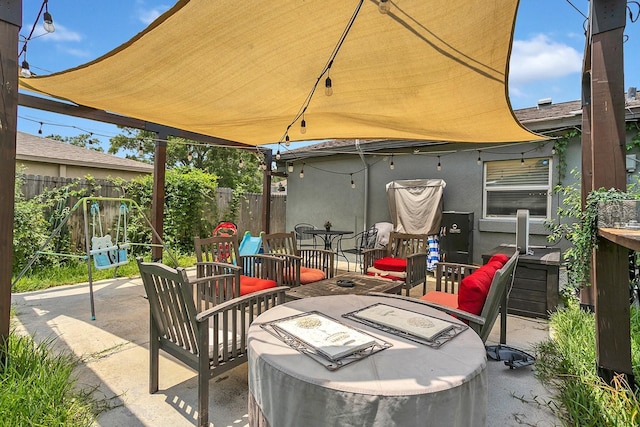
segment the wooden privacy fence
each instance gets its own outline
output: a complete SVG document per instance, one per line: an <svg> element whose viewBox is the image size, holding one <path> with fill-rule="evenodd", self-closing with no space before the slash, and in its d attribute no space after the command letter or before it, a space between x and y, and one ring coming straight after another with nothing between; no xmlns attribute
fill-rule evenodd
<svg viewBox="0 0 640 427"><path fill-rule="evenodd" d="M214 226L220 221L226 220L236 222L241 239L245 231L250 231L252 235L257 236L262 229L261 217L263 194L247 193L241 200L236 218L226 214L231 210L233 190L226 188L218 188L215 203L217 208L210 212L207 218ZM77 182L77 190L87 189L87 194L98 197L109 197L116 198L123 197L121 187L114 185L111 181L98 179L92 180L34 175L23 175L23 181L22 190L25 198L30 199L49 189L61 187ZM271 194L271 208L270 229L272 233L285 231L286 217L286 194ZM82 251L84 247L84 219L82 215L82 210L77 210L69 220L68 226L71 234L71 244ZM102 216L102 222L105 227L105 233L111 232L110 228L115 224L118 218L119 208L118 203L104 203L100 208ZM71 197L68 203L69 209L77 202L78 198Z"/></svg>

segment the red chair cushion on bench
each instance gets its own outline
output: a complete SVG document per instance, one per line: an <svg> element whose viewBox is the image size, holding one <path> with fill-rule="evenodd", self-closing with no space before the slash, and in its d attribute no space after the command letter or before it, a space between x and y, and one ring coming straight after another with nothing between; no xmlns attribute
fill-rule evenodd
<svg viewBox="0 0 640 427"><path fill-rule="evenodd" d="M240 278L240 294L241 296L262 290L273 288L277 285L275 281L266 279L257 278L241 275Z"/></svg>
<svg viewBox="0 0 640 427"><path fill-rule="evenodd" d="M324 280L326 277L325 273L321 270L312 268L304 267L300 267L300 284L306 284L322 280Z"/></svg>
<svg viewBox="0 0 640 427"><path fill-rule="evenodd" d="M458 295L450 293L438 291L429 291L419 299L427 301L453 308L458 308Z"/></svg>
<svg viewBox="0 0 640 427"><path fill-rule="evenodd" d="M407 263L406 259L400 258L384 257L377 260L375 260L373 266L377 269L387 271L403 272L406 271Z"/></svg>
<svg viewBox="0 0 640 427"><path fill-rule="evenodd" d="M489 259L488 263L490 263L493 261L499 261L501 264L502 267L509 259L509 256L508 256L504 254L495 254Z"/></svg>
<svg viewBox="0 0 640 427"><path fill-rule="evenodd" d="M472 314L480 315L487 297L495 271L492 266L483 266L470 275L461 280L458 295L458 308Z"/></svg>

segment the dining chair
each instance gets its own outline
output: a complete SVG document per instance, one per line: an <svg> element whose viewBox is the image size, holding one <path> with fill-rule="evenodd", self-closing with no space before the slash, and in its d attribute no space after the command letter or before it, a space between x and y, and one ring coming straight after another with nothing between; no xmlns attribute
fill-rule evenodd
<svg viewBox="0 0 640 427"><path fill-rule="evenodd" d="M307 232L307 231L317 229L314 225L306 223L299 223L294 226L294 231L299 247L307 246L316 247L316 236Z"/></svg>
<svg viewBox="0 0 640 427"><path fill-rule="evenodd" d="M362 261L362 257L364 250L375 248L378 230L374 225L370 228L358 233L353 236L347 237L342 236L338 241L337 251L340 252L347 262L347 271L350 271L350 261L344 253L355 254L356 258L355 263L360 265L361 273L364 273L364 266Z"/></svg>

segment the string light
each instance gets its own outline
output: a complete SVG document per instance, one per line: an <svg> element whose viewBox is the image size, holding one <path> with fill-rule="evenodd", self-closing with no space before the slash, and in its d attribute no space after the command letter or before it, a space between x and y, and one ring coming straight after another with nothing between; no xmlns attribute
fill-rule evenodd
<svg viewBox="0 0 640 427"><path fill-rule="evenodd" d="M280 160L281 156L280 150L279 147L275 156L275 158L276 160Z"/></svg>
<svg viewBox="0 0 640 427"><path fill-rule="evenodd" d="M42 134L43 133L42 128L43 124L44 123L40 122L40 127L38 131L38 134Z"/></svg>
<svg viewBox="0 0 640 427"><path fill-rule="evenodd" d="M555 155L556 153L556 148L555 143L552 148L552 152L551 150L552 155Z"/></svg>
<svg viewBox="0 0 640 427"><path fill-rule="evenodd" d="M332 96L333 93L332 82L331 78L328 75L325 81L325 95L328 96Z"/></svg>
<svg viewBox="0 0 640 427"><path fill-rule="evenodd" d="M193 154L192 149L189 145L188 149L188 153L187 158L189 162L191 162L193 158Z"/></svg>
<svg viewBox="0 0 640 427"><path fill-rule="evenodd" d="M478 152L477 164L480 165L482 164L481 153L479 149Z"/></svg>
<svg viewBox="0 0 640 427"><path fill-rule="evenodd" d="M350 174L351 180L351 188L353 189L357 188L356 187L355 183L353 179L353 175L352 173Z"/></svg>
<svg viewBox="0 0 640 427"><path fill-rule="evenodd" d="M267 167L266 163L264 162L262 162L260 166L260 168L264 171L266 171Z"/></svg>
<svg viewBox="0 0 640 427"><path fill-rule="evenodd" d="M521 153L521 165L523 166L525 165L524 154L525 153Z"/></svg>
<svg viewBox="0 0 640 427"><path fill-rule="evenodd" d="M293 163L288 163L288 172L291 173L295 170L294 169Z"/></svg>
<svg viewBox="0 0 640 427"><path fill-rule="evenodd" d="M394 170L395 168L393 157L393 154L392 154L390 159L390 163L389 166L391 170Z"/></svg>
<svg viewBox="0 0 640 427"><path fill-rule="evenodd" d="M441 163L440 160L440 156L438 156L438 158L437 171L441 171L442 169Z"/></svg>
<svg viewBox="0 0 640 427"><path fill-rule="evenodd" d="M27 42L25 42L23 48L24 55L23 60L21 64L20 71L20 75L24 78L30 78L32 75L29 64L27 61Z"/></svg>
<svg viewBox="0 0 640 427"><path fill-rule="evenodd" d="M300 131L301 134L306 134L307 129L306 128L306 121L303 115L303 119L301 120Z"/></svg>
<svg viewBox="0 0 640 427"><path fill-rule="evenodd" d="M287 147L290 146L290 139L288 134L287 132L285 139L285 144Z"/></svg>
<svg viewBox="0 0 640 427"><path fill-rule="evenodd" d="M48 0L44 0L45 11L43 17L43 26L45 30L49 33L53 33L55 30L55 28L52 17L48 10Z"/></svg>
<svg viewBox="0 0 640 427"><path fill-rule="evenodd" d="M300 171L299 176L302 180L304 177L304 167L305 163L303 163L303 165Z"/></svg>
<svg viewBox="0 0 640 427"><path fill-rule="evenodd" d="M138 151L138 155L139 157L143 157L144 155L144 148L142 142L139 143Z"/></svg>
<svg viewBox="0 0 640 427"><path fill-rule="evenodd" d="M391 7L390 4L389 0L380 0L378 5L378 9L381 14L386 14L389 12Z"/></svg>
<svg viewBox="0 0 640 427"><path fill-rule="evenodd" d="M240 158L239 163L238 165L240 169L243 169L244 167L244 162L242 158Z"/></svg>

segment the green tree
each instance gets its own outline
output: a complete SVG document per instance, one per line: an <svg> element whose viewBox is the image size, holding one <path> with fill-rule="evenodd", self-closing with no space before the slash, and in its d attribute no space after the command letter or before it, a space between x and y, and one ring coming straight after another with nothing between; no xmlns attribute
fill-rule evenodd
<svg viewBox="0 0 640 427"><path fill-rule="evenodd" d="M93 134L88 134L84 133L74 137L63 137L59 135L51 135L47 136L47 138L67 143L76 146L89 149L100 152L104 152L104 150L99 139L94 137Z"/></svg>
<svg viewBox="0 0 640 427"><path fill-rule="evenodd" d="M263 160L261 155L255 151L226 147L213 146L177 137L169 137L167 144L167 168L171 169L176 167L191 166L217 176L219 187L236 189L240 188L247 192L262 192L262 170L260 166ZM124 134L111 138L108 152L115 155L123 151L127 158L153 163L153 159L155 143L155 133L122 127Z"/></svg>

